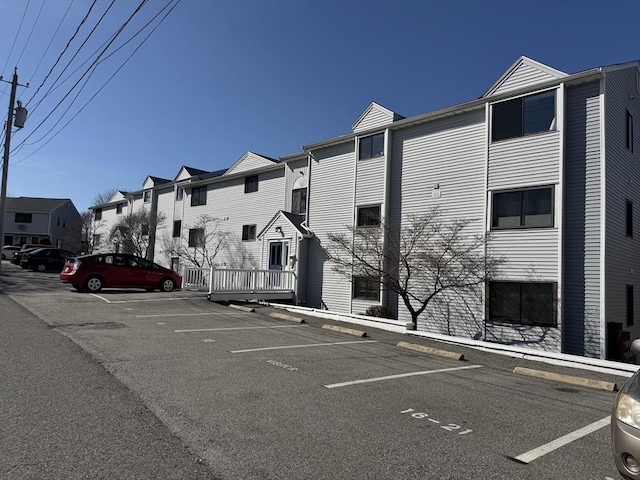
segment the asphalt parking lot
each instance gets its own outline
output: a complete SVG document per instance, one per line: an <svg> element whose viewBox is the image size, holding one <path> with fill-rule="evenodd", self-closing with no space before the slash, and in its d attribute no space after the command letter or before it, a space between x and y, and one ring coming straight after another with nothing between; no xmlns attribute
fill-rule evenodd
<svg viewBox="0 0 640 480"><path fill-rule="evenodd" d="M541 367L525 361L466 349L464 362L397 348L399 340L434 345L426 341L370 328L362 338L321 329L325 321L308 317L302 325L269 316L273 309L259 306L252 314L207 301L203 293L178 291L173 293L109 290L96 294L80 293L57 281L57 275L27 272L3 262L0 289L57 331L79 344L129 389L220 478L440 479L620 479L611 458L608 421L615 394L513 374L513 366ZM587 373L620 384L625 378ZM557 367L573 375L583 373Z"/></svg>

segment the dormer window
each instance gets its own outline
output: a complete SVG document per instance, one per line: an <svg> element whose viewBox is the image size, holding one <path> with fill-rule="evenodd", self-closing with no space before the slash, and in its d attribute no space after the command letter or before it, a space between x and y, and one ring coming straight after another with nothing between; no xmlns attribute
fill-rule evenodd
<svg viewBox="0 0 640 480"><path fill-rule="evenodd" d="M378 134L372 135L360 138L359 143L359 158L360 160L378 157L384 155L384 133L380 133Z"/></svg>

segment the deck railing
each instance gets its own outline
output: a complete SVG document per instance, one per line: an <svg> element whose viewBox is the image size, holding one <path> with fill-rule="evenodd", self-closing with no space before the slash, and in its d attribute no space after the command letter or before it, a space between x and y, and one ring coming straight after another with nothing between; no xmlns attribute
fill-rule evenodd
<svg viewBox="0 0 640 480"><path fill-rule="evenodd" d="M183 289L188 290L205 291L209 292L210 271L210 267L185 267L182 274L183 282Z"/></svg>
<svg viewBox="0 0 640 480"><path fill-rule="evenodd" d="M292 292L294 290L295 278L293 271L270 270L248 269L218 268L212 268L210 278L210 293L220 293L224 292L243 293L277 292L282 291L288 291Z"/></svg>

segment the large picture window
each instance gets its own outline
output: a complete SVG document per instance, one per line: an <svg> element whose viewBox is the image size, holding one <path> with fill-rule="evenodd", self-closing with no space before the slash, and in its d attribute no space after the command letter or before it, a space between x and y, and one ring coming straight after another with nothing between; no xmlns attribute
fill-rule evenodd
<svg viewBox="0 0 640 480"><path fill-rule="evenodd" d="M359 207L357 211L357 227L368 227L379 226L381 222L380 208L379 204L375 206Z"/></svg>
<svg viewBox="0 0 640 480"><path fill-rule="evenodd" d="M15 215L14 219L15 223L32 223L32 214L30 213L24 213L16 212Z"/></svg>
<svg viewBox="0 0 640 480"><path fill-rule="evenodd" d="M207 188L205 185L204 187L194 188L192 189L191 200L191 206L206 205L207 195Z"/></svg>
<svg viewBox="0 0 640 480"><path fill-rule="evenodd" d="M530 228L539 227L552 227L554 223L553 214L553 187L540 188L500 192L494 192L492 206L493 211L492 220L492 229Z"/></svg>
<svg viewBox="0 0 640 480"><path fill-rule="evenodd" d="M370 277L353 277L353 298L356 299L376 301L379 301L380 293L380 281L378 278Z"/></svg>
<svg viewBox="0 0 640 480"><path fill-rule="evenodd" d="M497 103L492 106L492 141L497 141L555 129L556 125L555 116L555 91L551 91Z"/></svg>
<svg viewBox="0 0 640 480"><path fill-rule="evenodd" d="M501 282L494 281L489 283L489 321L536 326L557 327L557 283L535 283Z"/></svg>
<svg viewBox="0 0 640 480"><path fill-rule="evenodd" d="M377 157L384 155L384 133L382 133L373 135L360 138L359 145L359 158L360 160Z"/></svg>

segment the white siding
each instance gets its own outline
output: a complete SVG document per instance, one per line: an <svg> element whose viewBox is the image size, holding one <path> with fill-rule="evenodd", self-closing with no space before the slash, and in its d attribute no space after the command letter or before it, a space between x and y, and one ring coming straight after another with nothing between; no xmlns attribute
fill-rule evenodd
<svg viewBox="0 0 640 480"><path fill-rule="evenodd" d="M153 261L166 267L171 267L171 246L173 229L174 215L174 206L175 192L172 184L171 188L162 189L157 192L157 213L159 221L162 220L156 229L155 240L154 258Z"/></svg>
<svg viewBox="0 0 640 480"><path fill-rule="evenodd" d="M630 332L632 338L640 338L640 170L640 101L636 86L636 68L626 69L607 73L605 83L605 110L606 132L605 144L606 166L606 178L605 275L606 321L626 324L626 308L625 285L634 285L634 302L635 322L633 327L623 329ZM633 201L633 215L634 233L633 238L625 236L625 203L627 199ZM630 152L626 147L626 114L628 110L634 118L634 151Z"/></svg>
<svg viewBox="0 0 640 480"><path fill-rule="evenodd" d="M354 142L348 143L315 151L311 166L310 183L311 194L308 209L308 223L315 236L311 241L308 257L308 302L311 307L324 308L339 312L349 312L351 301L351 281L333 271L324 251L323 246L329 232L337 233L346 231L345 225L353 225L354 164L355 160Z"/></svg>
<svg viewBox="0 0 640 480"><path fill-rule="evenodd" d="M267 166L269 165L273 165L273 161L251 152L248 152L230 168L224 175L228 175L235 174L242 172L247 172L254 169Z"/></svg>
<svg viewBox="0 0 640 480"><path fill-rule="evenodd" d="M379 127L384 127L393 121L394 115L393 113L381 108L374 104L364 116L354 127L353 131L356 133Z"/></svg>
<svg viewBox="0 0 640 480"><path fill-rule="evenodd" d="M500 278L506 280L539 281L558 281L558 230L554 228L542 228L540 229L518 229L493 231L489 246L490 251L495 252L505 257L507 261L500 271Z"/></svg>
<svg viewBox="0 0 640 480"><path fill-rule="evenodd" d="M356 205L378 204L382 204L384 199L385 181L385 157L377 157L370 159L362 160L358 161L357 167L356 184Z"/></svg>
<svg viewBox="0 0 640 480"><path fill-rule="evenodd" d="M522 63L512 72L492 94L498 94L537 84L548 80L552 80L557 77L545 71L535 68L534 66Z"/></svg>
<svg viewBox="0 0 640 480"><path fill-rule="evenodd" d="M294 184L300 176L306 176L308 179L308 161L306 157L302 159L288 162L285 170L286 174L284 202L284 206L282 208L286 211L291 211L292 191L294 187Z"/></svg>
<svg viewBox="0 0 640 480"><path fill-rule="evenodd" d="M601 234L601 183L600 86L597 82L567 89L566 104L566 130L564 180L564 216L563 267L562 298L563 351L573 354L600 357L600 333L600 288L602 283L600 262Z"/></svg>
<svg viewBox="0 0 640 480"><path fill-rule="evenodd" d="M498 189L540 185L555 184L559 182L559 150L560 132L554 131L496 142L489 146L489 156L488 186L489 190Z"/></svg>

